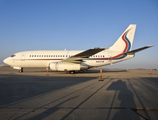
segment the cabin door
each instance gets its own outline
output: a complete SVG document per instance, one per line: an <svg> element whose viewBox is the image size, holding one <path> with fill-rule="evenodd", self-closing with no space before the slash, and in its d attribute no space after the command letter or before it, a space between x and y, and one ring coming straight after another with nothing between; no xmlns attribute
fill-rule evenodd
<svg viewBox="0 0 158 120"><path fill-rule="evenodd" d="M25 66L25 53L21 53L21 66Z"/></svg>

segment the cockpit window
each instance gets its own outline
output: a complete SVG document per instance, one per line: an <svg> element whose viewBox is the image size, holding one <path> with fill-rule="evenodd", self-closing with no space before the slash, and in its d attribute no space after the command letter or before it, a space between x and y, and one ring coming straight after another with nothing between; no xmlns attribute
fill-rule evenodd
<svg viewBox="0 0 158 120"><path fill-rule="evenodd" d="M15 57L15 55L11 55L11 57Z"/></svg>

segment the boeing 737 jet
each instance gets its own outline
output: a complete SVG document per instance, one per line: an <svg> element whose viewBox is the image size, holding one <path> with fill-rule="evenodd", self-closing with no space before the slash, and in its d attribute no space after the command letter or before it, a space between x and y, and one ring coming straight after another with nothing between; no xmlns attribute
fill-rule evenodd
<svg viewBox="0 0 158 120"><path fill-rule="evenodd" d="M133 50L131 50L135 32L136 28L136 24L132 24L127 27L127 28L118 39L111 47L107 48L94 48L83 51L79 50L45 50L25 51L16 53L5 59L4 62L5 63L12 67L19 70L19 72L23 72L24 67L25 68L44 68L57 71L67 71L73 73L77 71L83 70L87 70L91 68L96 67L104 66L120 62L134 57L136 52L152 47L153 46L146 46Z"/></svg>

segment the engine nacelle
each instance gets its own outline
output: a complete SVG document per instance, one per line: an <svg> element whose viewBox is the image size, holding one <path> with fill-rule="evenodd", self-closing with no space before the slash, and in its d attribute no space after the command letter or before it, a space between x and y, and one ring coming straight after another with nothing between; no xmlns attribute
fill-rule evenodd
<svg viewBox="0 0 158 120"><path fill-rule="evenodd" d="M13 69L21 70L20 69L22 68L20 67L13 67Z"/></svg>
<svg viewBox="0 0 158 120"><path fill-rule="evenodd" d="M52 70L61 71L73 71L84 70L88 69L88 66L86 65L80 64L70 63L64 62L66 63L62 62L54 62L49 64L49 68Z"/></svg>

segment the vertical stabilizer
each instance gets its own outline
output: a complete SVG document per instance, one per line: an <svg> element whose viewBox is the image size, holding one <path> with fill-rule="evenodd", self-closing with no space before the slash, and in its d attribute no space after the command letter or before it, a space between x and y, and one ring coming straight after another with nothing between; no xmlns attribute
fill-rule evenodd
<svg viewBox="0 0 158 120"><path fill-rule="evenodd" d="M127 52L131 50L133 41L136 28L136 24L130 24L127 28L122 34L119 38L109 49L111 50L120 51Z"/></svg>

